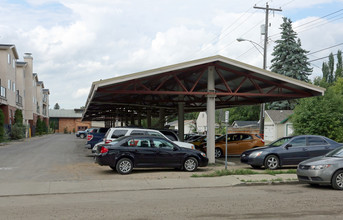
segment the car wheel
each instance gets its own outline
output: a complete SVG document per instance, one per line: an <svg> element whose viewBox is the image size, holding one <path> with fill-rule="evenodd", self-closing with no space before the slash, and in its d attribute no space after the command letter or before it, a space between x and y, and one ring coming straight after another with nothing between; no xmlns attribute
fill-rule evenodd
<svg viewBox="0 0 343 220"><path fill-rule="evenodd" d="M279 158L275 155L269 155L265 160L265 161L264 165L266 169L274 170L278 168L279 166Z"/></svg>
<svg viewBox="0 0 343 220"><path fill-rule="evenodd" d="M191 172L195 171L197 169L198 165L198 161L193 157L190 157L186 159L184 163L184 166L183 166L186 171Z"/></svg>
<svg viewBox="0 0 343 220"><path fill-rule="evenodd" d="M215 148L215 158L220 158L223 154L221 149L219 148Z"/></svg>
<svg viewBox="0 0 343 220"><path fill-rule="evenodd" d="M337 190L343 190L343 170L340 170L338 171L333 175L332 180L332 187Z"/></svg>
<svg viewBox="0 0 343 220"><path fill-rule="evenodd" d="M85 138L85 134L80 134L80 138L83 139Z"/></svg>
<svg viewBox="0 0 343 220"><path fill-rule="evenodd" d="M131 173L131 172L133 168L133 163L130 159L126 158L121 158L123 159L120 159L116 165L116 169L118 173L123 174L127 174Z"/></svg>

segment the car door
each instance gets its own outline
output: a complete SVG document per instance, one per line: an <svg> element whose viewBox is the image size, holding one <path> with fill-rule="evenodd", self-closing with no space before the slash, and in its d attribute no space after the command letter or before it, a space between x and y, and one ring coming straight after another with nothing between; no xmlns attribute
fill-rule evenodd
<svg viewBox="0 0 343 220"><path fill-rule="evenodd" d="M309 156L308 148L306 142L306 137L297 137L292 139L287 143L279 148L279 152L278 153L280 156L281 161L283 165L296 165L302 161L308 158Z"/></svg>
<svg viewBox="0 0 343 220"><path fill-rule="evenodd" d="M156 148L154 148L150 141L150 139L145 137L133 137L127 140L128 149L130 149L130 153L132 153L134 158L134 162L136 167L150 167L154 166L157 162L156 158L158 153Z"/></svg>
<svg viewBox="0 0 343 220"><path fill-rule="evenodd" d="M232 134L228 135L228 155L239 155L241 153L240 146L241 138L241 134ZM224 148L225 146L225 139L224 141Z"/></svg>
<svg viewBox="0 0 343 220"><path fill-rule="evenodd" d="M153 146L157 149L158 149L156 157L158 165L158 166L163 167L174 167L181 166L183 155L183 153L179 150L174 150L176 149L174 144L168 140L156 137L153 137L152 140Z"/></svg>
<svg viewBox="0 0 343 220"><path fill-rule="evenodd" d="M323 155L330 151L331 150L330 147L329 143L321 137L317 137L313 136L315 137L308 137L308 146L309 156L310 158Z"/></svg>

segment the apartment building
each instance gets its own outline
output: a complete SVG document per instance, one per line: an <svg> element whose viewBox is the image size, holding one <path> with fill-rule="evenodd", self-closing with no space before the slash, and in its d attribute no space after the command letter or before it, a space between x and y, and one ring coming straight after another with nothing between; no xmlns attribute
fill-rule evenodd
<svg viewBox="0 0 343 220"><path fill-rule="evenodd" d="M44 83L38 80L38 74L33 72L33 58L31 53L25 53L24 57L24 61L18 61L19 57L15 45L0 44L0 106L5 116L5 125L9 130L14 122L14 114L17 109L22 110L23 116L23 123L29 127L32 135L35 135L35 129L38 117L48 125L49 121L48 109L49 107L49 97L50 93L48 89L44 88Z"/></svg>

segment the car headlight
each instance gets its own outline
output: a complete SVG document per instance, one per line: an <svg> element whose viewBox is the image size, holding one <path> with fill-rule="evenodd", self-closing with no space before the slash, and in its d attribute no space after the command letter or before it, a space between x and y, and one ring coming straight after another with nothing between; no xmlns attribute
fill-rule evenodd
<svg viewBox="0 0 343 220"><path fill-rule="evenodd" d="M259 156L264 152L260 151L257 151L252 153L248 156L254 158Z"/></svg>
<svg viewBox="0 0 343 220"><path fill-rule="evenodd" d="M206 154L202 152L201 153L200 152L201 156L206 157Z"/></svg>
<svg viewBox="0 0 343 220"><path fill-rule="evenodd" d="M320 170L328 168L332 165L330 164L322 164L320 165L314 165L310 166L310 169L313 170Z"/></svg>

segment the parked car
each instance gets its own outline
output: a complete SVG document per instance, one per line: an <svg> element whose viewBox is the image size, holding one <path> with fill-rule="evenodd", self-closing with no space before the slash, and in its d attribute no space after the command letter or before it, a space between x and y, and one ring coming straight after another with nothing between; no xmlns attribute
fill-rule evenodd
<svg viewBox="0 0 343 220"><path fill-rule="evenodd" d="M104 138L105 143L107 144L118 138L122 136L137 135L149 135L162 137L167 139L170 140L170 139L160 132L161 131L151 129L133 128L110 128L105 135ZM194 145L189 143L171 140L172 141L179 146L182 147L193 149L195 149Z"/></svg>
<svg viewBox="0 0 343 220"><path fill-rule="evenodd" d="M96 129L99 129L97 128L89 128L83 131L77 131L76 133L76 137L81 137L79 138L84 139L86 136L87 138L88 133L93 132L95 132Z"/></svg>
<svg viewBox="0 0 343 220"><path fill-rule="evenodd" d="M190 172L194 171L199 167L207 166L208 160L205 153L196 150L184 148L179 146L165 138L158 136L122 136L111 142L111 144L99 145L95 152L96 163L103 166L109 166L114 170L121 174L127 174L131 173L132 169L138 167L144 168L151 167L166 167L182 169Z"/></svg>
<svg viewBox="0 0 343 220"><path fill-rule="evenodd" d="M230 134L227 134L227 155L239 155L246 150L259 147L264 146L265 142L264 141L260 136L256 134L242 133L234 133ZM225 155L226 147L226 136L224 135L215 140L215 157L217 158L221 157ZM205 142L204 144L200 145L199 149L204 152L207 152L207 147Z"/></svg>
<svg viewBox="0 0 343 220"><path fill-rule="evenodd" d="M265 147L248 150L241 154L241 162L251 165L254 168L259 168L263 166L267 169L276 169L285 165L298 165L300 162L310 158L323 155L334 149L335 149L343 145L323 136L313 135L300 135L298 136L293 136L281 138L273 142Z"/></svg>
<svg viewBox="0 0 343 220"><path fill-rule="evenodd" d="M94 145L103 140L104 136L109 129L110 128L100 128L98 129L91 131L93 132L88 133L87 137L87 141L86 146L90 149L91 149L95 146Z"/></svg>
<svg viewBox="0 0 343 220"><path fill-rule="evenodd" d="M326 155L313 158L304 161L299 164L297 168L297 176L299 181L305 183L312 185L331 185L334 189L343 190L343 147L340 147L326 154Z"/></svg>

